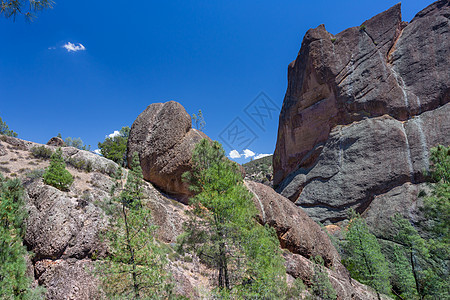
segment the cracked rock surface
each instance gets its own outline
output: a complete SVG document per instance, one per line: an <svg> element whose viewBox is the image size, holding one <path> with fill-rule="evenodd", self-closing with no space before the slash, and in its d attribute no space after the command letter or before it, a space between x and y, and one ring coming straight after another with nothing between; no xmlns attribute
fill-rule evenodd
<svg viewBox="0 0 450 300"><path fill-rule="evenodd" d="M278 192L303 208L313 219L326 223L337 222L346 218L349 208L362 213L369 209L373 200L407 183L418 184L424 181L424 171L428 171L429 149L439 144L449 145L450 141L450 67L448 58L450 54L450 3L446 1L437 1L418 13L410 23L402 22L400 3L365 22L360 26L347 29L336 35L329 34L323 25L308 31L305 36L297 59L288 66L288 86L279 121L278 139L273 161L274 169L274 185ZM377 212L382 215L384 210L377 207Z"/></svg>

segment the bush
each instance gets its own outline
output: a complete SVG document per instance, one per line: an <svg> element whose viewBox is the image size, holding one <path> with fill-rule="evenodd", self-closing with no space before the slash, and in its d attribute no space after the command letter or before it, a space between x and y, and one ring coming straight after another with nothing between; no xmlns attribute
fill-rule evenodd
<svg viewBox="0 0 450 300"><path fill-rule="evenodd" d="M50 148L44 146L40 146L38 147L33 147L31 150L32 153L34 157L39 158L47 159L50 158L53 152Z"/></svg>
<svg viewBox="0 0 450 300"><path fill-rule="evenodd" d="M53 154L52 153L50 165L46 170L43 176L44 182L49 185L53 186L63 191L68 190L69 186L73 183L73 176L67 171L65 167L65 163L62 156L62 152L60 148Z"/></svg>

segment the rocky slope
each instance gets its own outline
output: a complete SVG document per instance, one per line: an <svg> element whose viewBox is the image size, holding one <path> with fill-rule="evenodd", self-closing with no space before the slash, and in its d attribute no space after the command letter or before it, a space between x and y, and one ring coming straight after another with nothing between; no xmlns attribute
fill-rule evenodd
<svg viewBox="0 0 450 300"><path fill-rule="evenodd" d="M68 169L75 179L69 191L63 192L43 183L41 178L43 169L48 166L49 153L58 147L50 145L41 145L6 136L0 136L0 166L2 174L9 177L20 177L24 183L28 213L27 228L24 242L33 255L29 260L29 273L35 280L35 284L43 286L47 289L46 299L101 299L105 297L99 288L99 279L95 274L95 261L105 255L107 247L100 234L108 225L113 204L111 190L117 177L118 167L114 162L89 152L69 147L62 148L64 158L68 165ZM301 209L266 185L245 180L245 185L254 195L253 200L259 211L258 219L261 224L266 224L275 228L286 260L287 275L290 282L299 277L308 285L312 283L313 265L309 258L319 255L324 258L325 266L323 270L327 274L340 299L377 299L372 290L350 278L327 234ZM182 224L188 217L189 207L159 191L146 181L145 188L146 204L151 208L153 220L158 227L157 234L160 241L169 250L170 268L176 283L175 292L193 299L207 299L208 292L212 289L213 270L209 269L195 257L184 258L173 252L173 247L177 237L182 231ZM152 122L147 120L147 132L156 127ZM163 169L156 175L162 178L167 175ZM121 180L125 181L127 170L122 170ZM179 154L186 157L192 153L180 151ZM172 103L168 107L182 106L177 103ZM158 112L164 114L165 107ZM174 178L181 183L181 177ZM171 124L166 119L163 124ZM154 139L155 144L160 139ZM161 155L168 154L163 151Z"/></svg>
<svg viewBox="0 0 450 300"><path fill-rule="evenodd" d="M54 151L56 147L42 145L10 137L0 136L0 159L1 173L7 177L20 177L24 183L28 213L27 228L24 242L33 255L30 261L30 273L35 279L35 283L44 286L47 290L46 299L99 299L104 297L99 289L99 281L94 275L94 261L105 253L106 247L99 234L108 224L111 205L111 188L115 182L111 176L119 168L115 163L90 152L68 147L62 148L64 158L67 163L67 168L75 179L69 191L63 192L42 182L42 170L48 166L48 159L33 156L33 148L40 147ZM153 220L159 227L157 231L158 238L169 247L176 242L176 238L182 231L182 223L187 217L185 213L187 207L157 190L147 182L144 192L148 200L147 204L153 212ZM196 260L185 261L181 258L171 261L170 268L177 283L176 292L194 298L199 296L198 291L211 289L206 275L210 272ZM125 179L127 171L123 170L122 178Z"/></svg>
<svg viewBox="0 0 450 300"><path fill-rule="evenodd" d="M450 13L450 1L442 0L434 3L418 13L410 23L402 22L400 3L365 22L361 26L350 28L336 35L327 32L323 25L308 31L305 36L297 59L288 66L288 86L279 120L278 139L273 161L274 169L274 184L279 192L304 209L313 219L323 222L336 222L346 218L348 210L352 208L366 215L370 223L384 224L395 210L409 216L417 205L418 184L424 182L424 172L428 169L429 149L438 144L450 145L450 59L449 19ZM388 201L395 204L390 206L382 205Z"/></svg>

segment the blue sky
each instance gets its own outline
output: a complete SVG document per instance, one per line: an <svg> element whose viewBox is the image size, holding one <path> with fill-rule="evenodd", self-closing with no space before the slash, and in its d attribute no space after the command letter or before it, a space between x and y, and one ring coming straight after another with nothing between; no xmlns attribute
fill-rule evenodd
<svg viewBox="0 0 450 300"><path fill-rule="evenodd" d="M43 143L60 133L64 136L79 137L93 149L109 134L123 126L130 126L138 115L151 103L173 100L180 102L190 114L202 109L206 123L205 134L222 142L227 153L234 149L242 155L246 149L252 150L236 160L241 163L250 159L252 151L256 155L273 152L275 147L279 114L287 84L287 65L295 59L306 31L323 23L329 32L335 34L351 26L358 26L365 20L395 5L398 1L328 1L323 0L313 1L141 1L130 6L127 1L57 1L53 9L41 13L34 22L28 23L19 17L15 22L0 17L0 116L23 139ZM403 20L410 21L414 15L434 1L411 0L402 2ZM228 133L239 126L248 130L243 140L236 139ZM264 120L253 114L259 107L259 113L267 115ZM76 47L85 48L75 52ZM72 44L68 49L62 46Z"/></svg>

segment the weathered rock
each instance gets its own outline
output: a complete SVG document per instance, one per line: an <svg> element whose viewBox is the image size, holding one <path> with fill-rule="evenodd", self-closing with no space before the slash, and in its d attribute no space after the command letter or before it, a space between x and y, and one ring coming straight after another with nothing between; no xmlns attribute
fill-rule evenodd
<svg viewBox="0 0 450 300"><path fill-rule="evenodd" d="M58 137L52 137L47 143L47 145L51 146L62 147L65 145L64 140L62 138Z"/></svg>
<svg viewBox="0 0 450 300"><path fill-rule="evenodd" d="M336 126L332 131L315 165L310 168L300 168L289 176L278 188L282 195L288 197L302 207L314 220L335 222L346 218L350 208L362 212L368 207L376 195L383 194L396 187L408 182L418 182L423 181L423 171L428 169L428 153L430 148L439 143L447 145L450 141L450 122L445 120L450 117L450 103L438 109L424 113L404 123L386 115L381 117L371 118L345 126Z"/></svg>
<svg viewBox="0 0 450 300"><path fill-rule="evenodd" d="M182 200L186 200L191 193L188 189L188 185L182 181L181 175L190 169L192 152L196 144L203 138L208 138L204 133L192 128L190 115L185 110L180 103L172 101L164 103L157 103L149 105L137 118L132 125L128 141L128 162L130 163L134 152L138 152L143 173L144 178L154 184L167 193L175 195Z"/></svg>
<svg viewBox="0 0 450 300"><path fill-rule="evenodd" d="M423 198L418 195L422 191L429 195L431 193L429 184L412 184L408 182L391 190L387 193L376 196L373 200L369 208L362 214L371 230L371 232L381 239L393 241L396 234L392 225L392 217L396 214L400 214L403 218L408 219L417 225L426 222L420 210L423 205ZM420 226L415 227L420 231L423 228Z"/></svg>
<svg viewBox="0 0 450 300"><path fill-rule="evenodd" d="M288 86L280 117L278 137L274 158L274 184L278 185L292 172L301 167L309 167L316 162L319 152L314 149L327 141L330 132L337 124L345 125L355 121L359 121L365 117L374 117L388 114L399 120L404 120L428 110L436 108L450 101L448 64L449 48L448 32L450 27L448 21L449 1L437 1L421 12L407 25L402 21L399 4L365 22L359 27L350 28L334 36L327 32L323 24L307 32L297 59L289 65L288 78Z"/></svg>
<svg viewBox="0 0 450 300"><path fill-rule="evenodd" d="M40 181L36 181L26 186L28 198L28 206L29 216L27 220L27 229L25 237L25 242L35 254L34 259L35 261L43 259L60 259L73 258L82 259L89 256L95 252L99 253L104 252L104 246L100 243L99 232L104 228L107 223L104 213L101 209L86 201L80 196L80 198L73 198L53 187L44 184Z"/></svg>
<svg viewBox="0 0 450 300"><path fill-rule="evenodd" d="M303 210L287 199L277 193L271 188L263 184L249 181L245 181L245 185L254 195L253 200L259 211L258 217L261 224L267 224L276 230L282 248L288 249L290 252L302 255L307 258L312 258L318 255L322 256L326 266L334 269L343 276L349 276L347 271L340 261L339 255L330 240L328 236Z"/></svg>
<svg viewBox="0 0 450 300"><path fill-rule="evenodd" d="M428 169L429 149L439 143L448 145L450 141L450 119L449 64L450 46L448 37L450 5L448 1L438 1L422 11L408 24L402 22L399 4L365 22L359 27L350 28L334 36L327 32L322 25L307 32L297 59L289 67L288 86L280 117L277 145L274 157L274 184L280 193L304 208L315 220L335 222L346 218L348 209L353 208L360 212L364 211L375 197L407 182L418 183L423 181L423 171Z"/></svg>
<svg viewBox="0 0 450 300"><path fill-rule="evenodd" d="M35 271L39 279L39 284L46 288L46 299L52 300L67 299L79 300L102 299L101 293L99 289L99 280L93 274L94 269L93 262L87 259L79 260L74 259L68 260L50 260L46 259L37 262L35 266Z"/></svg>
<svg viewBox="0 0 450 300"><path fill-rule="evenodd" d="M327 268L322 268L321 271L326 272L331 283L337 295L338 299L356 299L354 300L378 299L374 290L347 276L343 276L335 271ZM283 255L285 259L287 273L296 278L301 278L309 287L312 283L312 279L314 274L314 266L311 261L300 255L288 252L284 252ZM391 299L384 295L381 295L381 299Z"/></svg>

